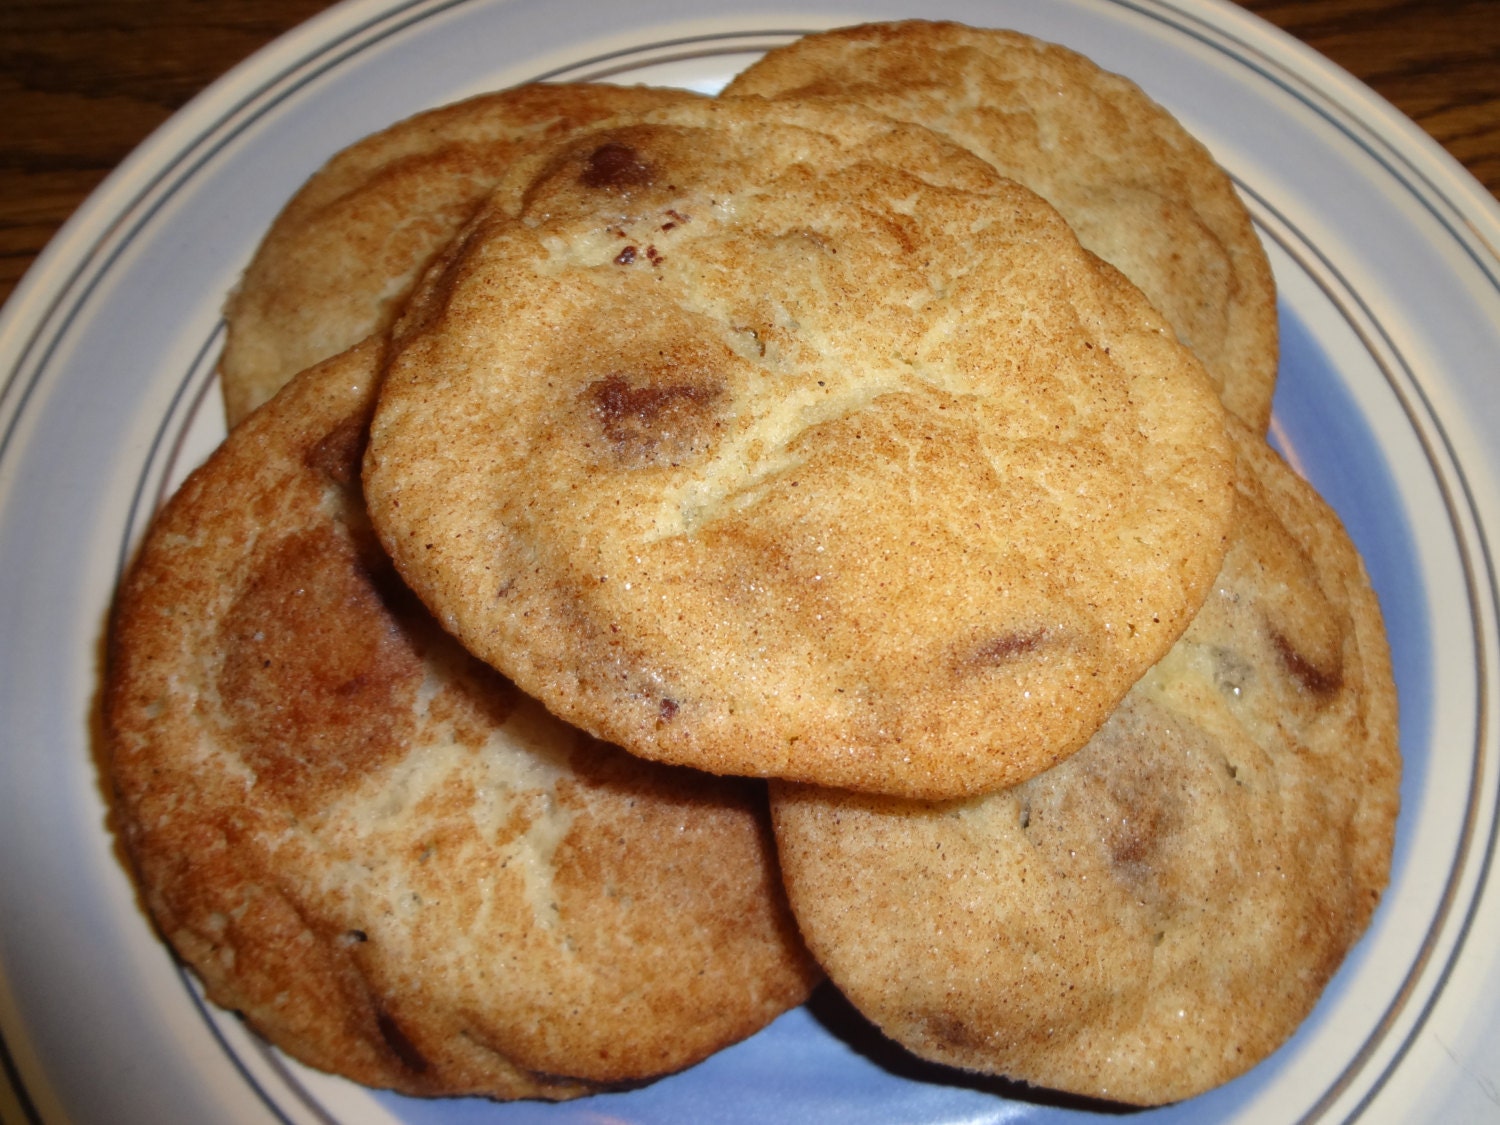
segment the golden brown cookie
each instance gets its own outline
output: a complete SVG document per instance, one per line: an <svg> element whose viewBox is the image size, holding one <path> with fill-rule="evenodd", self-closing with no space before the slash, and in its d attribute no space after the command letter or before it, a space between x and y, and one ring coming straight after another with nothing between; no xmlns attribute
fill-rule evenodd
<svg viewBox="0 0 1500 1125"><path fill-rule="evenodd" d="M366 525L357 475L378 350L368 344L308 371L236 431L161 513L119 597L110 642L106 692L108 752L119 826L146 904L165 938L202 980L209 995L298 1059L364 1083L413 1093L561 1099L679 1069L753 1032L805 997L817 975L799 942L778 883L761 788L643 761L565 726L447 638L399 582Z"/></svg>
<svg viewBox="0 0 1500 1125"><path fill-rule="evenodd" d="M1275 288L1266 255L1233 185L1205 147L1136 85L1066 48L1014 32L918 20L849 27L812 35L772 51L731 82L724 95L813 96L844 100L935 129L966 146L1049 200L1073 226L1083 245L1118 267L1146 294L1203 362L1230 410L1261 433L1269 422L1278 358Z"/></svg>
<svg viewBox="0 0 1500 1125"><path fill-rule="evenodd" d="M709 769L924 797L954 796L1021 780L1081 746L1140 675L1170 647L1200 605L1222 560L1231 502L1231 458L1220 405L1200 366L1132 286L1085 250L1046 202L931 132L840 107L744 98L690 103L570 140L517 166L523 210L482 212L418 293L400 328L374 422L364 480L373 522L404 576L455 635L561 716L642 756Z"/></svg>
<svg viewBox="0 0 1500 1125"><path fill-rule="evenodd" d="M422 269L459 228L513 160L530 147L613 115L695 97L685 91L589 84L532 84L478 96L416 115L353 144L330 159L287 203L263 238L225 309L227 337L219 369L228 422L233 426L300 371L388 327Z"/></svg>
<svg viewBox="0 0 1500 1125"><path fill-rule="evenodd" d="M1242 429L1235 537L1212 595L1183 638L1139 683L1088 745L1056 768L1012 789L967 802L924 805L773 784L773 817L789 894L810 947L851 1001L889 1035L924 1058L1098 1098L1149 1105L1190 1097L1246 1071L1291 1036L1366 925L1387 881L1398 802L1399 772L1395 691L1379 609L1356 553L1331 510L1254 435Z"/></svg>

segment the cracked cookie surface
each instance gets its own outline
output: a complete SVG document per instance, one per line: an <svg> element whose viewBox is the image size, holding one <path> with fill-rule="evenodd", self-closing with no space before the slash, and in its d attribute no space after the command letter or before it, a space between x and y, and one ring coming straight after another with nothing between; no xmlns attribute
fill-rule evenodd
<svg viewBox="0 0 1500 1125"><path fill-rule="evenodd" d="M1082 745L1137 678L1175 642L1206 594L1224 552L1232 489L1223 411L1201 367L1128 281L1083 249L1051 206L929 131L844 109L747 98L686 104L578 137L517 164L519 211L479 214L431 273L398 326L367 453L365 487L374 524L405 578L462 642L565 718L642 756L723 772L782 777L916 796L949 796L1022 780Z"/></svg>

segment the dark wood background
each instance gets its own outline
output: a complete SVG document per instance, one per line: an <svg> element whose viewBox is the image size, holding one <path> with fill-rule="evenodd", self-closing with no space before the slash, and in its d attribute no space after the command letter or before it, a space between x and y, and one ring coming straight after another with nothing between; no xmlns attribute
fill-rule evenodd
<svg viewBox="0 0 1500 1125"><path fill-rule="evenodd" d="M0 0L0 303L60 225L109 171L158 124L221 73L276 36L328 6L327 0ZM1500 0L1243 0L1244 5L1298 37L1363 80L1433 135L1491 191L1500 197Z"/></svg>

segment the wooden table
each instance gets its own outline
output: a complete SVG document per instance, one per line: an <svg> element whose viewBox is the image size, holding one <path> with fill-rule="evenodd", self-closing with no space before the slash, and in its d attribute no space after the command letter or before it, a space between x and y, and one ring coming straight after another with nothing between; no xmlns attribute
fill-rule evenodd
<svg viewBox="0 0 1500 1125"><path fill-rule="evenodd" d="M213 79L271 39L328 6L324 0L0 0L0 303L60 225L115 165L153 129ZM1289 31L1355 74L1423 126L1489 189L1500 197L1500 0L1243 0L1245 6Z"/></svg>

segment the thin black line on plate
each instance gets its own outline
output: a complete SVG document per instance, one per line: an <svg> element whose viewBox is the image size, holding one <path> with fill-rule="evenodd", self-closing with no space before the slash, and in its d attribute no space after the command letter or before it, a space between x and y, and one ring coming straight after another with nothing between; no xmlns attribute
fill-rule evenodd
<svg viewBox="0 0 1500 1125"><path fill-rule="evenodd" d="M177 973L182 985L222 1052L228 1056L231 1064L259 1099L282 1125L298 1125L268 1093L231 1044L227 1040L212 1012L206 1007L208 1003L188 968L179 964ZM331 1125L338 1125L319 1108L319 1116Z"/></svg>
<svg viewBox="0 0 1500 1125"><path fill-rule="evenodd" d="M719 33L659 41L648 45L620 49L556 67L549 71L541 72L524 80L528 82L577 81L594 81L643 66L767 50L811 33L813 29L769 29L764 31ZM670 50L717 41L722 43L716 50ZM658 57L653 53L662 50L669 52Z"/></svg>
<svg viewBox="0 0 1500 1125"><path fill-rule="evenodd" d="M234 103L224 114L179 146L178 155L163 165L124 205L59 286L20 351L0 393L0 407L11 394L20 394L11 419L0 438L0 465L8 454L15 431L36 387L40 385L61 341L69 334L88 301L112 267L157 214L204 165L260 118L335 66L432 13L425 13L387 29L371 40L350 47L298 77L294 83L275 95L271 91L335 48L390 20L393 12L360 23L257 86ZM35 369L20 391L21 374L32 361ZM93 196L104 195L117 173L106 179ZM444 10L470 0L449 0L433 10ZM420 6L424 0L413 0L394 11ZM255 57L240 66L251 65Z"/></svg>
<svg viewBox="0 0 1500 1125"><path fill-rule="evenodd" d="M3 1071L3 1079L14 1093L16 1101L25 1117L27 1125L43 1125L43 1118L26 1090L19 1069L5 1040L4 1035L0 1033L0 1071Z"/></svg>
<svg viewBox="0 0 1500 1125"><path fill-rule="evenodd" d="M1478 701L1469 797L1454 863L1420 949L1382 1019L1343 1073L1301 1120L1318 1121L1353 1081L1412 998L1420 978L1428 969L1438 940L1447 929L1462 877L1471 859L1482 791L1479 785L1485 771L1490 707L1488 662L1484 638L1481 587L1488 589L1490 607L1500 603L1494 562L1471 487L1447 435L1412 368L1344 274L1277 208L1245 184L1238 185L1263 213L1274 218L1282 230L1263 224L1263 228L1303 269L1336 308L1377 366L1400 404L1430 466L1447 511L1463 569L1467 603L1470 608ZM1459 924L1453 946L1422 1009L1393 1056L1346 1120L1356 1120L1372 1103L1414 1043L1443 992L1472 928L1486 879L1493 866L1500 820L1494 817L1481 855L1478 887ZM1476 532L1478 562L1457 514L1467 510ZM1449 481L1431 444L1436 439L1455 481ZM1398 378L1385 361L1386 354L1399 366L1404 379ZM1403 383L1419 398L1422 410L1414 409ZM1455 502L1454 483L1464 504ZM1430 438L1421 419L1433 429Z"/></svg>
<svg viewBox="0 0 1500 1125"><path fill-rule="evenodd" d="M269 1043L257 1037L253 1046L268 1068L275 1072L282 1082L322 1125L340 1125L339 1120L331 1115L292 1071L285 1055Z"/></svg>
<svg viewBox="0 0 1500 1125"><path fill-rule="evenodd" d="M138 535L168 498L166 492L172 469L180 458L186 437L208 391L214 384L216 358L226 328L221 319L197 351L184 376L180 379L160 424L147 449L143 463L145 471L139 476L126 512L125 532L120 544L116 568L116 583L122 580L130 564ZM169 440L168 433L175 428L176 432L164 461L149 502L145 500L152 467ZM192 385L201 380L196 392L189 394ZM189 403L184 414L179 409L185 402Z"/></svg>
<svg viewBox="0 0 1500 1125"><path fill-rule="evenodd" d="M1231 59L1283 91L1340 132L1399 183L1444 228L1495 290L1500 291L1500 249L1490 245L1463 216L1466 209L1451 198L1447 191L1388 140L1372 129L1359 113L1336 100L1330 92L1314 87L1307 79L1274 61L1260 48L1238 37L1229 27L1217 27L1166 0L1108 0L1114 4L1166 24ZM1259 20L1270 33L1297 42L1294 38L1264 20ZM1410 120L1390 106L1395 118L1404 124ZM1441 202L1445 211L1432 206L1433 198ZM1469 174L1453 161L1465 177Z"/></svg>

